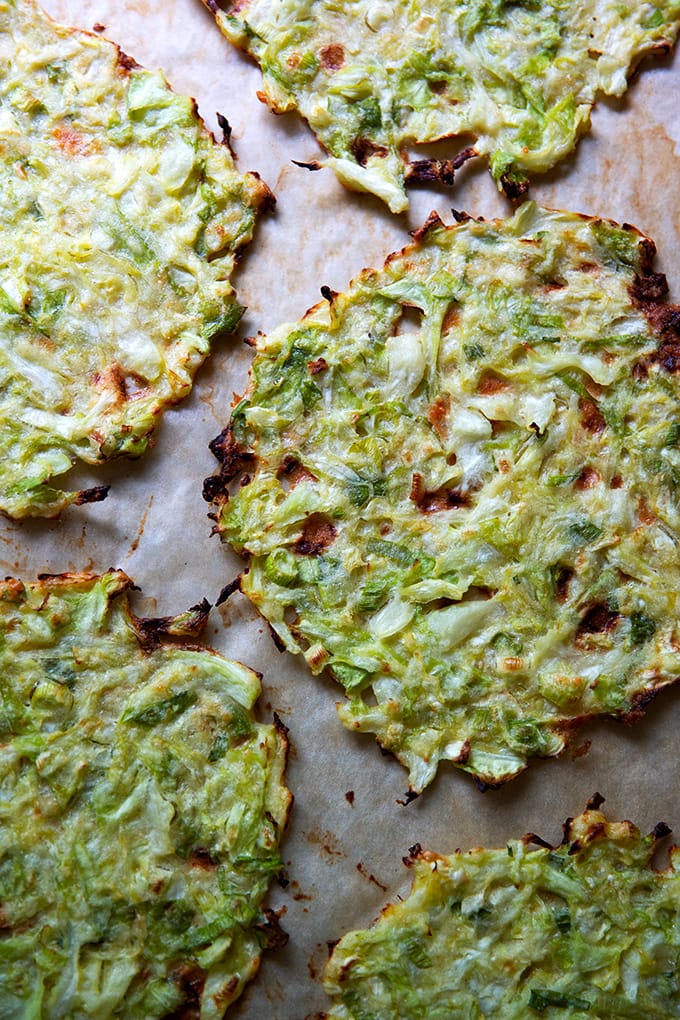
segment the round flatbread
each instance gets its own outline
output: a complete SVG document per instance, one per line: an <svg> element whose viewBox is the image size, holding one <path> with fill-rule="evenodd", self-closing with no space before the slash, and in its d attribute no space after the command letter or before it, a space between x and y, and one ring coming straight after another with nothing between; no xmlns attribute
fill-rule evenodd
<svg viewBox="0 0 680 1020"><path fill-rule="evenodd" d="M184 1015L219 1020L256 972L263 946L286 941L272 913L262 908L270 880L281 867L278 849L291 798L283 782L287 744L282 726L258 724L252 711L261 687L256 673L203 647L173 642L172 637L195 637L207 620L207 603L176 618L145 620L132 615L126 593L133 583L121 571L101 575L61 575L30 584L8 578L0 587L0 660L2 668L0 778L3 820L0 829L0 1001L3 1016L150 1019Z"/></svg>
<svg viewBox="0 0 680 1020"><path fill-rule="evenodd" d="M433 779L440 759L450 760L485 784L498 784L522 771L531 755L557 755L580 720L601 713L634 720L646 702L680 675L678 505L680 474L680 309L665 304L666 281L652 270L653 244L631 227L525 205L509 221L473 221L446 228L434 217L409 248L389 257L382 271L365 270L344 294L331 294L300 321L258 339L250 386L213 448L223 467L206 485L221 536L249 559L240 585L290 651L302 651L313 672L328 666L349 695L339 714L347 727L372 733L409 768L412 789L419 792Z"/></svg>
<svg viewBox="0 0 680 1020"><path fill-rule="evenodd" d="M675 919L680 908L680 884L676 870L680 853L675 847L668 870L656 871L651 862L658 840L670 832L662 823L646 838L629 822L609 822L598 809L601 799L596 797L583 814L566 823L563 843L555 849L531 834L498 850L477 849L445 857L414 846L407 861L414 869L413 889L406 900L387 907L373 928L346 934L334 949L325 974L325 988L334 1001L327 1020L451 1020L455 1018L506 1020L567 1016L584 1020L653 1017L660 1020L680 1016L680 991L675 973L680 944Z"/></svg>
<svg viewBox="0 0 680 1020"><path fill-rule="evenodd" d="M598 94L621 96L627 88L627 74L650 52L668 53L680 27L680 7L676 0L622 4L604 0L509 3L504 0L440 0L436 3L389 3L382 0L258 0L204 0L225 36L256 58L263 72L263 98L276 113L298 108L330 156L310 167L331 166L347 186L379 195L394 213L408 208L404 185L408 180L453 182L455 172L471 155L487 155L494 179L513 197L527 188L527 175L547 170L571 152L579 136L589 129L591 109ZM412 145L450 137L477 140L451 160L408 160Z"/></svg>
<svg viewBox="0 0 680 1020"><path fill-rule="evenodd" d="M173 93L160 72L146 72L104 38L56 25L29 0L1 0L0 15L0 510L14 517L57 515L66 505L103 498L106 490L62 491L49 483L79 460L92 465L121 455L138 456L145 450L163 409L185 397L215 334L234 328L242 314L229 281L237 251L250 240L258 209L272 197L257 176L237 174L228 146L216 144L197 114L193 100Z"/></svg>

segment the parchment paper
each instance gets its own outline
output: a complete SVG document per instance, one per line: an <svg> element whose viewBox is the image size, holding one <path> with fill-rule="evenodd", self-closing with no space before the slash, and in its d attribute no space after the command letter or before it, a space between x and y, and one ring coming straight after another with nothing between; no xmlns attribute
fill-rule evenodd
<svg viewBox="0 0 680 1020"><path fill-rule="evenodd" d="M29 580L42 571L125 569L143 590L137 608L148 615L177 613L205 597L214 603L222 587L238 573L241 562L212 536L201 482L216 466L207 444L226 424L233 393L243 393L251 354L242 337L297 318L320 298L321 284L340 291L363 266L380 265L389 252L403 246L433 208L449 223L451 206L484 217L510 214L511 207L497 192L481 160L465 166L453 191L413 190L409 216L393 217L378 200L345 191L329 170L313 174L290 163L320 155L312 134L294 114L276 118L256 99L260 71L225 41L198 0L43 0L47 11L65 23L89 29L97 22L106 26L106 35L147 68L162 67L176 90L194 95L209 126L215 130L218 110L230 120L240 170L258 170L277 196L276 212L263 220L235 278L239 298L248 308L239 336L222 344L199 374L192 397L165 418L154 450L138 462L125 462L85 476L88 484L112 483L106 502L68 511L58 522L0 523L0 570ZM468 776L444 766L436 782L406 808L396 803L408 788L406 771L381 753L370 737L347 733L334 715L342 691L330 681L311 677L303 662L277 652L264 624L239 594L212 614L206 639L224 653L263 672L262 718L276 710L289 728L292 747L288 776L296 801L284 847L288 888L274 887L270 898L291 938L285 950L266 954L258 978L228 1015L236 1020L302 1020L329 1006L319 981L330 943L350 928L367 925L387 901L407 892L411 881L401 859L415 841L444 853L480 845L499 845L530 830L558 842L564 817L579 812L596 789L603 794L610 817L629 817L647 832L662 819L680 832L676 727L680 718L680 691L662 694L635 729L612 722L592 725L582 731L593 746L585 756L540 762L499 791L480 794ZM680 300L680 55L647 64L623 101L602 101L594 112L592 133L581 141L575 157L532 185L531 196L543 204L632 222L656 240L660 255L657 268L668 273L673 299Z"/></svg>

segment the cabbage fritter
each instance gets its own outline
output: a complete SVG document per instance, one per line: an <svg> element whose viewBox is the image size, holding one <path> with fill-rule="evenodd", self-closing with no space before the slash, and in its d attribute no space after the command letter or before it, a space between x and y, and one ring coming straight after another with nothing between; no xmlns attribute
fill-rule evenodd
<svg viewBox="0 0 680 1020"><path fill-rule="evenodd" d="M203 647L171 643L169 635L195 637L205 622L207 606L199 606L180 617L146 621L132 616L125 593L132 583L121 571L101 575L61 575L30 584L10 579L0 584L0 732L0 779L2 822L0 829L0 1010L3 1017L77 1018L142 1020L183 1015L218 1020L257 970L262 947L282 939L275 917L261 906L271 878L281 866L278 849L291 798L283 783L287 739L281 726L258 724L252 711L261 686L254 672Z"/></svg>
<svg viewBox="0 0 680 1020"><path fill-rule="evenodd" d="M173 94L160 72L146 72L105 39L55 24L29 0L0 0L0 509L15 517L57 515L66 505L102 498L106 491L63 492L49 483L79 460L93 464L121 455L138 456L145 450L163 409L185 397L216 333L235 328L241 313L228 279L238 250L251 239L256 212L270 198L267 187L253 174L237 174L228 146L216 144L198 116L192 99Z"/></svg>
<svg viewBox="0 0 680 1020"><path fill-rule="evenodd" d="M680 879L675 869L680 863L680 850L673 848L669 869L658 871L651 866L656 843L670 831L662 823L646 838L629 822L608 822L599 809L601 798L595 796L585 813L566 823L563 844L553 849L530 834L500 850L477 849L447 857L413 847L411 859L415 874L412 892L405 901L387 907L373 928L347 934L335 948L326 970L325 988L335 1002L327 1020L471 1020L525 1020L539 1016L585 1020L613 1020L680 1017L679 956Z"/></svg>
<svg viewBox="0 0 680 1020"><path fill-rule="evenodd" d="M569 154L590 123L590 112L598 94L621 96L627 87L627 75L649 52L668 52L680 28L679 0L634 0L628 3L598 0L577 3L572 0L441 0L426 5L418 0L398 4L375 0L204 0L226 37L257 59L263 72L264 98L276 113L298 108L330 155L325 161L349 187L378 194L395 213L408 207L404 181L439 179L451 184L457 167L474 154L488 156L493 177L513 197L527 188L527 174L545 171ZM471 134L477 140L452 160L409 160L408 149L414 144Z"/></svg>
<svg viewBox="0 0 680 1020"><path fill-rule="evenodd" d="M434 778L440 758L450 760L485 784L498 784L522 771L529 757L559 754L579 720L599 713L634 720L654 694L680 676L680 509L680 309L664 303L666 280L652 271L653 244L631 227L525 204L509 221L473 221L446 228L434 217L411 246L389 258L382 270L361 273L344 295L331 293L299 322L258 338L250 386L213 448L222 470L205 484L220 534L250 560L239 584L290 651L302 651L314 673L328 665L349 696L339 713L346 727L371 732L409 768L412 788L419 792Z"/></svg>

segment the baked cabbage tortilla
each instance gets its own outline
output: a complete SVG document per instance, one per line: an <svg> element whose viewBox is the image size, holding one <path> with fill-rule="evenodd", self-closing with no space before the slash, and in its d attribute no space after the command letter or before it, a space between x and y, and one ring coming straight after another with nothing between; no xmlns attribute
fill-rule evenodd
<svg viewBox="0 0 680 1020"><path fill-rule="evenodd" d="M234 328L241 314L229 278L238 251L251 239L256 214L271 195L255 174L238 175L227 145L218 145L198 117L193 99L173 94L160 72L146 72L105 39L55 24L29 0L0 0L0 485L0 509L14 517L57 515L66 505L104 497L105 489L65 493L49 482L80 460L92 465L120 455L137 456L144 452L163 410L188 395L195 372L208 353L213 335Z"/></svg>
<svg viewBox="0 0 680 1020"><path fill-rule="evenodd" d="M680 986L678 982L680 887L677 871L680 849L673 847L667 870L655 870L651 862L658 840L670 832L662 823L646 838L629 822L608 822L598 808L602 799L596 796L583 814L566 823L563 843L554 849L530 834L497 850L476 849L446 857L414 847L409 861L415 871L412 892L406 900L387 907L374 927L345 935L333 951L325 976L325 986L334 1003L327 1020L481 1020L527 1020L532 1017L613 1020L680 1017Z"/></svg>
<svg viewBox="0 0 680 1020"><path fill-rule="evenodd" d="M527 189L527 175L548 170L572 151L579 136L589 129L591 109L598 95L622 96L627 86L627 76L647 53L669 51L680 28L679 0L616 2L612 0L550 0L544 3L533 0L439 0L435 3L410 2L397 4L374 0L204 0L226 37L257 59L263 74L263 98L276 113L298 109L330 156L317 166L330 165L348 187L377 194L396 213L408 208L405 180L441 180L450 184L458 167L474 154L488 157L493 178L513 197ZM413 144L472 136L476 141L450 160L408 160Z"/></svg>
<svg viewBox="0 0 680 1020"><path fill-rule="evenodd" d="M249 559L239 584L289 651L302 652L314 673L328 666L349 697L338 710L347 728L370 732L409 769L412 790L421 791L434 777L440 760L450 760L485 784L499 784L523 770L529 757L559 754L578 722L602 713L633 721L653 696L680 676L680 512L680 308L665 304L666 278L652 271L654 244L631 227L527 204L506 222L469 220L447 228L434 216L409 248L390 256L382 270L364 270L344 294L332 294L298 321L257 339L250 385L213 448L223 466L205 485L220 535Z"/></svg>
<svg viewBox="0 0 680 1020"><path fill-rule="evenodd" d="M287 741L282 726L258 724L252 712L260 687L256 673L199 645L171 643L170 636L195 637L207 620L207 603L177 618L142 620L132 615L126 593L133 584L121 571L98 576L83 574L46 576L33 585L9 578L0 585L0 660L2 672L0 730L0 1015L10 1018L73 1018L151 1020L172 1015L219 1020L256 972L262 947L282 939L274 916L261 905L271 879L281 866L278 849L291 798L283 783Z"/></svg>

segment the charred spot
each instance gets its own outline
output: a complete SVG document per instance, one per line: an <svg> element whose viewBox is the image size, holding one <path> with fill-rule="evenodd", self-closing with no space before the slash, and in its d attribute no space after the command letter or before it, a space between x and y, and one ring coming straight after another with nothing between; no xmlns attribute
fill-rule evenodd
<svg viewBox="0 0 680 1020"><path fill-rule="evenodd" d="M219 606L225 603L235 592L240 590L240 586L241 580L239 575L234 579L222 588L217 598L215 605Z"/></svg>
<svg viewBox="0 0 680 1020"><path fill-rule="evenodd" d="M631 707L628 711L622 712L616 717L628 724L632 724L640 720L644 715L646 707L657 697L661 689L657 687L635 693L631 700ZM677 682L677 677L673 682Z"/></svg>
<svg viewBox="0 0 680 1020"><path fill-rule="evenodd" d="M222 143L226 145L234 155L231 145L232 128L230 123L226 117L218 111L216 113L216 118L219 126L222 132Z"/></svg>
<svg viewBox="0 0 680 1020"><path fill-rule="evenodd" d="M567 285L564 281L560 280L553 279L545 282L542 289L548 293L558 291L564 289Z"/></svg>
<svg viewBox="0 0 680 1020"><path fill-rule="evenodd" d="M188 858L188 862L191 866L200 868L207 871L215 870L219 863L212 858L208 849L201 847L196 847L191 853Z"/></svg>
<svg viewBox="0 0 680 1020"><path fill-rule="evenodd" d="M396 803L400 804L402 806L407 806L421 795L410 787L402 799L397 799ZM419 847L419 843L415 845Z"/></svg>
<svg viewBox="0 0 680 1020"><path fill-rule="evenodd" d="M600 482L601 478L600 472L591 467L587 466L584 467L579 476L575 481L574 485L576 489L580 491L592 488Z"/></svg>
<svg viewBox="0 0 680 1020"><path fill-rule="evenodd" d="M422 513L431 513L455 509L465 508L471 506L471 497L469 493L458 489L444 487L434 491L427 491L424 487L423 477L418 473L413 473L410 498L418 507Z"/></svg>
<svg viewBox="0 0 680 1020"><path fill-rule="evenodd" d="M452 207L451 212L456 223L465 223L470 221L472 217L469 214L462 210L457 210Z"/></svg>
<svg viewBox="0 0 680 1020"><path fill-rule="evenodd" d="M328 364L324 357L320 357L309 362L307 367L311 375L315 375L328 369Z"/></svg>
<svg viewBox="0 0 680 1020"><path fill-rule="evenodd" d="M182 1020L192 1014L186 1012L187 1007L200 1007L200 1002L206 978L206 973L198 964L184 963L171 973L171 979L185 996L185 1001L181 1007L171 1015L172 1020Z"/></svg>
<svg viewBox="0 0 680 1020"><path fill-rule="evenodd" d="M329 70L337 70L343 66L345 59L344 49L342 45L338 43L331 43L320 50L319 55L322 66Z"/></svg>
<svg viewBox="0 0 680 1020"><path fill-rule="evenodd" d="M615 629L621 618L620 613L609 609L604 603L598 603L588 608L585 614L582 618L577 628L576 641L578 642L581 637L588 634L605 633L609 633Z"/></svg>
<svg viewBox="0 0 680 1020"><path fill-rule="evenodd" d="M199 637L207 623L211 607L207 600L203 599L201 603L192 606L185 614L178 616L168 616L157 618L144 618L133 616L134 628L141 645L147 648L152 648L173 637Z"/></svg>
<svg viewBox="0 0 680 1020"><path fill-rule="evenodd" d="M508 173L501 174L500 181L504 194L511 200L516 200L523 197L529 189L529 181L525 178L517 179Z"/></svg>
<svg viewBox="0 0 680 1020"><path fill-rule="evenodd" d="M226 487L226 480L219 474L211 474L209 478L203 478L203 488L202 492L203 498L208 504L225 495Z"/></svg>
<svg viewBox="0 0 680 1020"><path fill-rule="evenodd" d="M100 390L115 390L116 400L121 402L134 400L146 395L149 391L149 383L147 379L137 373L130 371L125 371L119 364L115 362L100 372L95 372L92 377L93 384Z"/></svg>
<svg viewBox="0 0 680 1020"><path fill-rule="evenodd" d="M128 73L132 70L139 68L141 66L134 59L119 48L118 49L118 65L120 69L127 73Z"/></svg>
<svg viewBox="0 0 680 1020"><path fill-rule="evenodd" d="M638 244L638 249L640 256L640 267L641 275L650 275L652 271L652 267L656 254L656 245L649 237L641 237ZM624 222L623 229L636 230L630 225Z"/></svg>
<svg viewBox="0 0 680 1020"><path fill-rule="evenodd" d="M656 249L653 243L648 239L643 239L640 243L640 249L642 254L640 271L635 277L629 288L629 292L633 305L643 313L652 329L660 340L657 350L647 358L640 361L633 369L635 379L646 378L649 363L656 363L669 373L680 372L680 306L663 303L669 291L665 274L654 273L651 268Z"/></svg>
<svg viewBox="0 0 680 1020"><path fill-rule="evenodd" d="M353 807L355 802L355 792L352 790L348 790L345 794L345 798L348 803Z"/></svg>
<svg viewBox="0 0 680 1020"><path fill-rule="evenodd" d="M613 489L619 489L623 487L623 480L620 474L615 474L612 478L609 486Z"/></svg>
<svg viewBox="0 0 680 1020"><path fill-rule="evenodd" d="M483 374L478 383L477 390L481 395L493 395L507 390L511 388L509 383L492 372L488 372Z"/></svg>
<svg viewBox="0 0 680 1020"><path fill-rule="evenodd" d="M430 80L427 82L428 86L432 92L439 95L443 94L447 91L448 83L445 79L440 80Z"/></svg>
<svg viewBox="0 0 680 1020"><path fill-rule="evenodd" d="M273 722L276 729L280 736L285 739L289 733L289 728L284 724L279 716L276 712L273 712Z"/></svg>
<svg viewBox="0 0 680 1020"><path fill-rule="evenodd" d="M680 370L680 337L674 337L670 339L664 339L660 344L657 350L651 357L652 362L659 364L664 370L670 374L674 374ZM677 326L680 331L680 312Z"/></svg>
<svg viewBox="0 0 680 1020"><path fill-rule="evenodd" d="M466 162L477 155L477 151L472 147L468 147L460 152L452 159L443 160L433 159L416 160L409 163L406 170L406 180L410 183L438 183L449 187L454 184L456 171Z"/></svg>
<svg viewBox="0 0 680 1020"><path fill-rule="evenodd" d="M596 274L600 272L600 266L596 263L585 261L580 263L578 267L578 271L583 273Z"/></svg>
<svg viewBox="0 0 680 1020"><path fill-rule="evenodd" d="M465 739L463 743L460 751L457 756L451 759L454 764L465 765L469 759L471 751L471 745L469 739Z"/></svg>
<svg viewBox="0 0 680 1020"><path fill-rule="evenodd" d="M289 936L283 929L280 924L278 915L268 907L264 912L265 920L255 925L255 929L263 938L264 945L269 949L279 949L284 947L288 942Z"/></svg>
<svg viewBox="0 0 680 1020"><path fill-rule="evenodd" d="M594 401L581 397L579 400L580 421L583 428L592 433L599 433L604 430L606 423L604 417Z"/></svg>
<svg viewBox="0 0 680 1020"><path fill-rule="evenodd" d="M228 483L247 467L254 464L256 459L253 453L236 440L233 434L231 423L208 445L211 451L220 463L221 467L218 473L206 479L203 484L203 497L208 503L226 494L226 488Z"/></svg>
<svg viewBox="0 0 680 1020"><path fill-rule="evenodd" d="M445 314L442 324L441 330L443 334L450 332L458 325L460 318L460 309L458 303L454 301L449 306Z"/></svg>
<svg viewBox="0 0 680 1020"><path fill-rule="evenodd" d="M645 275L636 274L632 283L629 288L629 292L634 303L643 304L647 302L657 302L663 300L667 295L669 290L667 280L665 275L661 273L653 273L651 272Z"/></svg>
<svg viewBox="0 0 680 1020"><path fill-rule="evenodd" d="M281 637L267 620L267 624L270 635L277 650L281 653L286 652L286 646Z"/></svg>
<svg viewBox="0 0 680 1020"><path fill-rule="evenodd" d="M302 466L300 462L297 458L290 456L286 456L283 461L277 472L277 479L285 476L289 476L297 472Z"/></svg>
<svg viewBox="0 0 680 1020"><path fill-rule="evenodd" d="M104 500L108 494L110 487L109 485L103 485L81 490L76 494L74 502L76 506L97 502Z"/></svg>
<svg viewBox="0 0 680 1020"><path fill-rule="evenodd" d="M316 672L326 663L329 658L329 652L324 648L318 647L312 652L307 652L307 660L311 668Z"/></svg>
<svg viewBox="0 0 680 1020"><path fill-rule="evenodd" d="M440 437L445 436L447 431L446 426L446 420L450 406L450 398L448 396L438 396L429 407L427 411L427 417L430 423Z"/></svg>
<svg viewBox="0 0 680 1020"><path fill-rule="evenodd" d="M661 335L662 339L668 341L677 341L680 331L680 305L650 304L643 307L643 311L656 333Z"/></svg>
<svg viewBox="0 0 680 1020"><path fill-rule="evenodd" d="M455 168L452 160L422 159L409 163L405 179L412 183L438 183L448 186L453 186L455 178Z"/></svg>
<svg viewBox="0 0 680 1020"><path fill-rule="evenodd" d="M416 843L408 848L408 854L402 858L404 864L409 867L423 855L423 849L421 843Z"/></svg>
<svg viewBox="0 0 680 1020"><path fill-rule="evenodd" d="M473 775L472 778L475 785L481 793L485 793L489 791L500 789L504 785L505 780L494 781L494 780L484 778L478 775Z"/></svg>
<svg viewBox="0 0 680 1020"><path fill-rule="evenodd" d="M655 826L651 834L654 840L657 841L668 837L672 832L671 828L664 822L658 822Z"/></svg>
<svg viewBox="0 0 680 1020"><path fill-rule="evenodd" d="M432 210L425 221L421 226L410 232L411 236L415 242L419 242L432 230L438 229L444 226L443 222L437 212Z"/></svg>
<svg viewBox="0 0 680 1020"><path fill-rule="evenodd" d="M409 496L410 500L419 505L425 494L425 488L423 476L419 473L415 472L412 477L411 487Z"/></svg>
<svg viewBox="0 0 680 1020"><path fill-rule="evenodd" d="M317 477L304 466L297 458L290 456L286 456L283 461L277 472L277 479L287 478L290 488L294 488L296 485L305 480L318 481Z"/></svg>
<svg viewBox="0 0 680 1020"><path fill-rule="evenodd" d="M377 145L369 139L361 137L357 137L351 141L349 148L357 162L362 166L365 166L369 158L375 156L386 157L389 151L383 146Z"/></svg>
<svg viewBox="0 0 680 1020"><path fill-rule="evenodd" d="M560 603L564 603L567 599L569 595L569 586L574 574L574 570L566 566L562 566L558 568L555 579L555 594L557 599Z"/></svg>
<svg viewBox="0 0 680 1020"><path fill-rule="evenodd" d="M308 556L321 554L326 551L334 541L337 534L337 530L330 519L322 513L315 513L308 518L303 527L302 533L294 545L294 551L300 555Z"/></svg>
<svg viewBox="0 0 680 1020"><path fill-rule="evenodd" d="M310 171L317 171L322 169L322 164L315 160L307 161L290 160L292 163L298 167L306 169ZM266 103L266 96L262 101Z"/></svg>
<svg viewBox="0 0 680 1020"><path fill-rule="evenodd" d="M601 838L605 838L607 833L606 828L606 824L603 822L598 822L589 826L588 835L588 840L590 841Z"/></svg>
<svg viewBox="0 0 680 1020"><path fill-rule="evenodd" d="M220 988L212 994L212 998L217 1006L225 1006L229 1004L233 998L234 993L238 987L239 981L238 977L235 975Z"/></svg>
<svg viewBox="0 0 680 1020"><path fill-rule="evenodd" d="M209 444L209 448L213 454L225 469L229 470L237 460L239 464L244 460L248 461L253 459L252 454L245 450L242 445L234 438L232 425L230 424L214 439ZM232 476L233 478L238 471L238 467Z"/></svg>

